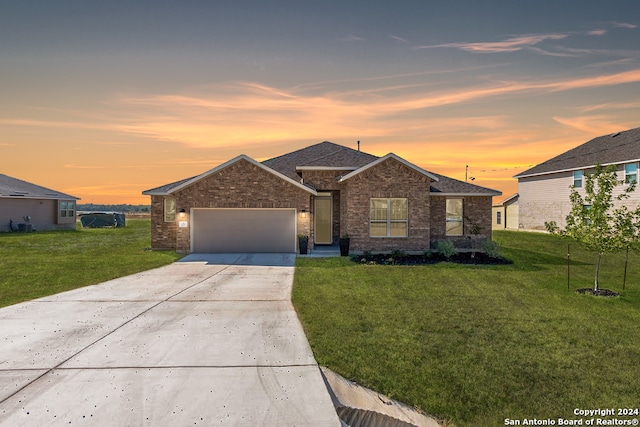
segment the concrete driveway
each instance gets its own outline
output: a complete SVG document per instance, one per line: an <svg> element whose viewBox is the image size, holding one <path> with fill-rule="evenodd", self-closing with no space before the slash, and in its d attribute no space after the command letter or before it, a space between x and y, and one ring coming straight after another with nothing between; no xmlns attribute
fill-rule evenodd
<svg viewBox="0 0 640 427"><path fill-rule="evenodd" d="M295 255L271 254L237 254L203 255L193 254L171 265L103 283L0 309L0 426L85 425L134 426L140 425L341 426L335 410L290 299Z"/></svg>

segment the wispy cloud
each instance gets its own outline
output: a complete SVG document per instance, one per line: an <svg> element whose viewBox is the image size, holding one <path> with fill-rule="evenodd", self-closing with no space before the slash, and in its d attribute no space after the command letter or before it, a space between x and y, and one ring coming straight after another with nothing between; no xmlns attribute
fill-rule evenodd
<svg viewBox="0 0 640 427"><path fill-rule="evenodd" d="M338 41L343 42L360 42L365 41L365 38L359 36L353 35L348 35L348 36L338 39Z"/></svg>
<svg viewBox="0 0 640 427"><path fill-rule="evenodd" d="M420 110L461 104L504 96L553 93L564 91L640 82L640 69L625 72L562 80L532 81L504 81L461 88L454 88L435 91L430 87L421 88L417 85L387 85L341 91L330 90L311 95L300 89L283 89L255 83L236 83L211 89L209 94L201 93L165 94L145 97L129 96L120 99L123 104L140 106L141 113L115 125L119 131L166 141L174 141L197 147L227 147L239 144L310 140L327 137L327 129L334 138L352 139L361 137L382 138L406 134L412 128L421 128ZM501 126L497 116L482 117L456 118L456 129L477 126Z"/></svg>
<svg viewBox="0 0 640 427"><path fill-rule="evenodd" d="M586 34L591 35L598 36L602 36L606 34L607 32L607 30L601 29L598 29L590 31Z"/></svg>
<svg viewBox="0 0 640 427"><path fill-rule="evenodd" d="M637 28L637 25L629 23L615 22L613 23L614 27L621 28L633 29Z"/></svg>
<svg viewBox="0 0 640 427"><path fill-rule="evenodd" d="M443 48L454 48L466 51L478 53L495 53L514 52L530 46L534 46L545 40L560 40L569 36L566 34L553 33L555 34L528 35L510 38L502 41L494 42L479 42L457 43L450 43L435 45L418 46L414 49Z"/></svg>
<svg viewBox="0 0 640 427"><path fill-rule="evenodd" d="M604 115L588 115L590 116L568 117L553 117L553 120L565 126L586 132L592 135L601 135L622 130L619 121L617 121L612 117ZM625 126L624 128L629 128L629 126Z"/></svg>
<svg viewBox="0 0 640 427"><path fill-rule="evenodd" d="M389 37L394 40L407 44L410 43L407 40L401 37L394 35L390 35Z"/></svg>

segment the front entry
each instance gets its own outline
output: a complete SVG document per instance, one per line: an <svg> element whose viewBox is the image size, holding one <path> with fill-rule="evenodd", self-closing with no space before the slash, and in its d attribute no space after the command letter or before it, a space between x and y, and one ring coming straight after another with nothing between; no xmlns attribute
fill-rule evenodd
<svg viewBox="0 0 640 427"><path fill-rule="evenodd" d="M314 213L315 244L333 244L332 231L332 198L331 193L326 193L318 192L318 196L315 198Z"/></svg>

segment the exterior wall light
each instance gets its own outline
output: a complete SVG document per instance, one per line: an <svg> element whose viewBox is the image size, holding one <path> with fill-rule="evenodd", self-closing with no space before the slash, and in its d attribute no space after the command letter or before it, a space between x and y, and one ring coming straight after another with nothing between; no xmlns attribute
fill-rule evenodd
<svg viewBox="0 0 640 427"><path fill-rule="evenodd" d="M186 213L185 209L181 209L179 212L179 217L181 218L185 218L186 214Z"/></svg>
<svg viewBox="0 0 640 427"><path fill-rule="evenodd" d="M307 216L307 211L305 210L301 210L301 214L300 212L301 218L306 218Z"/></svg>

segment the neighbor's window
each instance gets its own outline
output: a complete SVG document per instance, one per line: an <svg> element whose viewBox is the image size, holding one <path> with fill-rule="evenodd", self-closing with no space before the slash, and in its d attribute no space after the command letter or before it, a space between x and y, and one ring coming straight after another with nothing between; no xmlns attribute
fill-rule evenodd
<svg viewBox="0 0 640 427"><path fill-rule="evenodd" d="M176 204L175 199L166 198L168 199L164 199L164 221L167 222L174 222L176 218Z"/></svg>
<svg viewBox="0 0 640 427"><path fill-rule="evenodd" d="M574 171L573 174L573 186L576 188L580 188L582 187L583 179L583 172L584 171L580 170L578 171Z"/></svg>
<svg viewBox="0 0 640 427"><path fill-rule="evenodd" d="M637 163L628 163L630 164L625 164L625 183L628 184L637 183Z"/></svg>
<svg viewBox="0 0 640 427"><path fill-rule="evenodd" d="M500 211L496 212L496 224L500 225L501 223L501 217L502 212L498 212Z"/></svg>
<svg viewBox="0 0 640 427"><path fill-rule="evenodd" d="M407 198L372 198L370 201L370 237L407 237L407 226L408 222L407 205Z"/></svg>
<svg viewBox="0 0 640 427"><path fill-rule="evenodd" d="M446 236L459 236L463 235L463 199L446 199Z"/></svg>
<svg viewBox="0 0 640 427"><path fill-rule="evenodd" d="M75 202L71 201L68 202L62 201L59 206L60 206L60 217L69 218L73 218L75 214Z"/></svg>

